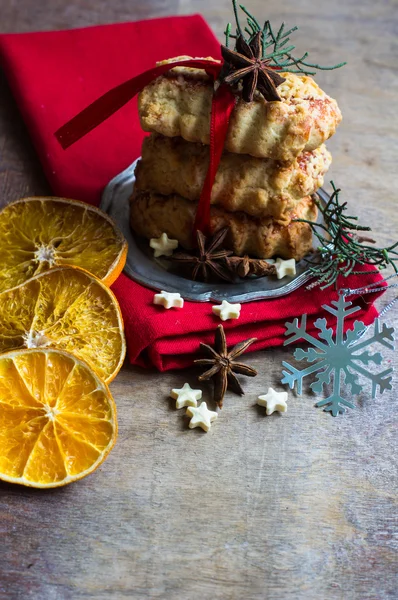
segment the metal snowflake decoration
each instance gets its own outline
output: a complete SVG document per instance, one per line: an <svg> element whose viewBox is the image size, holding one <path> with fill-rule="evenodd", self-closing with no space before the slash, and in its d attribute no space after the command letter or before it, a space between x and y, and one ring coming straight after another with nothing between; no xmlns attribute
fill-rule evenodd
<svg viewBox="0 0 398 600"><path fill-rule="evenodd" d="M304 377L317 372L315 381L310 386L315 393L321 393L324 387L331 382L333 376L332 395L318 402L315 406L320 407L336 416L345 412L346 407L355 408L354 404L341 396L343 380L350 388L353 396L361 392L363 387L357 380L359 374L372 382L372 398L375 398L378 386L381 393L392 388L391 381L393 368L389 368L379 373L373 373L365 367L371 364L380 365L383 359L380 353L371 354L363 350L375 342L393 350L394 328L375 320L373 335L368 339L361 341L362 336L369 328L359 321L355 321L353 328L344 334L344 323L346 318L359 310L358 306L350 308L352 302L347 301L342 293L338 300L331 303L336 308L326 305L322 306L325 310L336 317L337 323L335 336L332 328L328 328L326 319L318 319L314 324L319 331L319 340L306 332L307 315L303 314L300 325L297 318L291 323L286 323L287 329L285 335L291 337L285 341L284 345L288 345L302 339L308 341L313 346L306 350L298 348L294 353L294 358L299 361L304 360L313 364L305 369L299 370L286 362L281 363L290 371L283 371L282 384L288 384L292 390L297 381L297 393L301 396Z"/></svg>

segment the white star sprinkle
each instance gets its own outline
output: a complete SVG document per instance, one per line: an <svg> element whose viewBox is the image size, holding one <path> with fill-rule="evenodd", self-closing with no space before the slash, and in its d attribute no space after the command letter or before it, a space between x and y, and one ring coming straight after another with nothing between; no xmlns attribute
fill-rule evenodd
<svg viewBox="0 0 398 600"><path fill-rule="evenodd" d="M285 278L283 277L287 276L292 276L296 275L296 263L295 259L284 260L278 257L275 264L277 277L279 279Z"/></svg>
<svg viewBox="0 0 398 600"><path fill-rule="evenodd" d="M154 255L155 258L162 256L172 256L173 252L178 246L178 240L173 239L169 239L166 233L162 233L159 238L154 238L150 239L150 247L155 250Z"/></svg>
<svg viewBox="0 0 398 600"><path fill-rule="evenodd" d="M186 414L191 417L189 428L201 427L207 433L211 427L211 423L216 420L218 416L217 412L212 411L208 410L206 402L202 402L198 408L194 407L187 407Z"/></svg>
<svg viewBox="0 0 398 600"><path fill-rule="evenodd" d="M192 389L188 383L185 383L181 389L172 389L170 395L172 398L176 399L176 409L180 409L189 406L193 407L197 407L197 400L200 400L202 397L202 391L198 390Z"/></svg>
<svg viewBox="0 0 398 600"><path fill-rule="evenodd" d="M169 293L164 291L160 291L162 292L154 295L153 304L158 305L162 305L165 309L176 308L182 308L184 305L184 300L179 293Z"/></svg>
<svg viewBox="0 0 398 600"><path fill-rule="evenodd" d="M266 414L269 415L276 411L281 412L287 412L287 403L286 403L288 395L287 392L276 392L273 388L269 388L267 394L258 397L257 403L258 405L266 407Z"/></svg>
<svg viewBox="0 0 398 600"><path fill-rule="evenodd" d="M212 307L212 311L217 317L218 315L223 322L230 319L238 319L240 316L241 304L230 304L227 300L223 300L221 305L216 305Z"/></svg>

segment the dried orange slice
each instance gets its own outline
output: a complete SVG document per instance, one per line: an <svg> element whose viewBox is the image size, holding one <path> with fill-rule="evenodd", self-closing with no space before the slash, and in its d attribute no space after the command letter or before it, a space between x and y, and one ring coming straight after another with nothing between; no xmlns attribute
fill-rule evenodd
<svg viewBox="0 0 398 600"><path fill-rule="evenodd" d="M89 273L77 268L58 267L50 270L34 277L23 284L0 294L0 352L22 348L52 347L69 352L88 363L105 382L110 382L121 368L125 354L125 344L122 319L119 306L113 293L99 280Z"/></svg>
<svg viewBox="0 0 398 600"><path fill-rule="evenodd" d="M104 460L114 445L117 437L117 420L115 403L107 387L87 364L68 353L51 349L34 349L13 351L0 356L0 480L41 488L58 487L82 478L94 471Z"/></svg>
<svg viewBox="0 0 398 600"><path fill-rule="evenodd" d="M109 286L116 280L124 266L127 254L127 243L122 234L110 218L97 208L79 201L59 198L33 198L20 199L8 205L0 211L0 292L14 287L23 283L32 277L55 266L78 266L92 273Z"/></svg>

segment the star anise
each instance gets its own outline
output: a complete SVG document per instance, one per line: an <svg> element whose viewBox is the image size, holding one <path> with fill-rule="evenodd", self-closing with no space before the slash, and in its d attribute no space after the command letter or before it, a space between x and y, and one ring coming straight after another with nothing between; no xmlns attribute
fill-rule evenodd
<svg viewBox="0 0 398 600"><path fill-rule="evenodd" d="M239 277L244 278L250 275L254 275L258 277L277 274L275 266L262 259L253 259L246 255L243 257L231 256L226 259L227 264Z"/></svg>
<svg viewBox="0 0 398 600"><path fill-rule="evenodd" d="M286 80L276 72L274 68L270 67L271 59L262 58L262 46L261 41L263 33L259 31L248 45L243 36L238 36L236 43L236 51L232 50L222 45L221 50L224 61L224 66L219 77L219 82L234 85L242 80L242 98L247 102L252 102L254 97L254 93L257 89L267 101L282 101L276 88Z"/></svg>
<svg viewBox="0 0 398 600"><path fill-rule="evenodd" d="M225 334L223 326L219 325L216 331L215 337L214 348L201 342L200 346L210 358L199 359L195 360L195 364L211 367L206 372L198 377L199 381L205 381L214 378L214 399L218 406L222 408L225 393L228 387L237 394L243 395L244 392L239 381L234 373L237 373L248 376L253 377L257 375L257 371L253 368L247 365L240 363L235 360L244 353L247 349L257 338L252 338L244 341L238 344L229 352L228 352Z"/></svg>
<svg viewBox="0 0 398 600"><path fill-rule="evenodd" d="M192 267L191 277L194 281L200 276L204 281L208 281L210 274L213 273L223 280L229 281L233 281L233 276L227 266L225 259L231 255L232 251L222 249L221 246L228 232L228 228L224 228L217 232L208 243L206 238L202 232L197 231L197 238L198 250L197 254L191 254L179 252L173 254L170 258L173 262L188 265Z"/></svg>

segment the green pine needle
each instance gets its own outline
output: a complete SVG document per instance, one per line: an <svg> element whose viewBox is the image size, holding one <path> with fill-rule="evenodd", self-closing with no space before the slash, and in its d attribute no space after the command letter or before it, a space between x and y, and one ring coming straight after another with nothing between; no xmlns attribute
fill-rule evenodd
<svg viewBox="0 0 398 600"><path fill-rule="evenodd" d="M229 48L230 39L231 33L232 24L228 22L225 33L226 37L226 47Z"/></svg>
<svg viewBox="0 0 398 600"><path fill-rule="evenodd" d="M234 13L235 17L236 24L237 28L237 33L243 37L244 37L242 29L240 24L238 8L237 4L237 0L232 0Z"/></svg>

